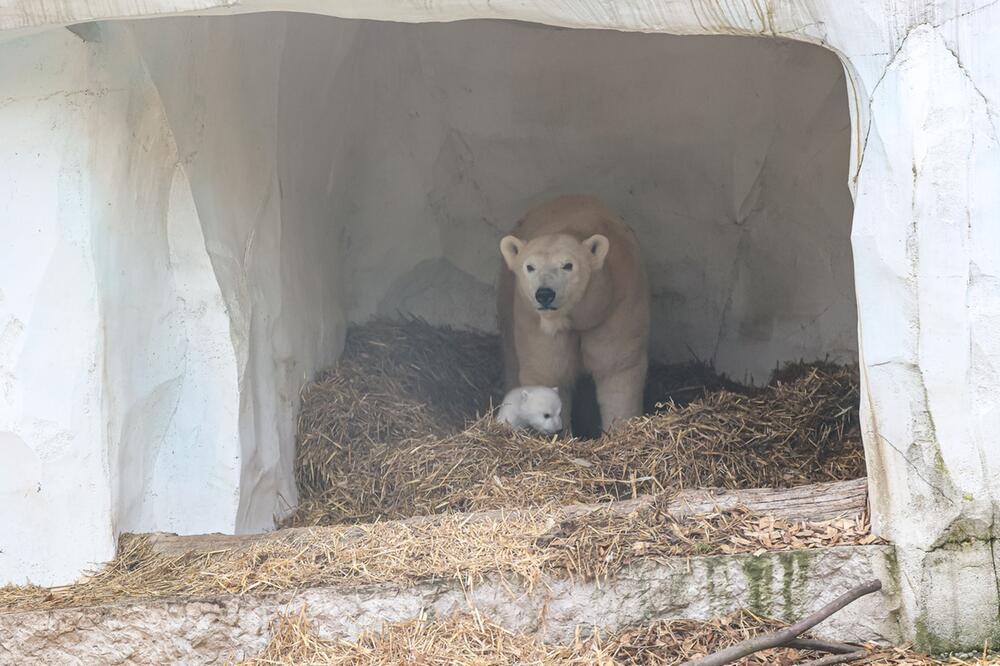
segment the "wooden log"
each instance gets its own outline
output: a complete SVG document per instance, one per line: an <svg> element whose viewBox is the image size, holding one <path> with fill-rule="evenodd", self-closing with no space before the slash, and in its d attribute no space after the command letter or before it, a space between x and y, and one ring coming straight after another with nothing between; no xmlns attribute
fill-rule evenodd
<svg viewBox="0 0 1000 666"><path fill-rule="evenodd" d="M668 512L676 518L728 510L744 507L754 513L796 521L820 521L857 516L866 509L867 485L865 478L847 481L820 483L781 489L770 488L739 490L709 489L682 490L674 494L667 505ZM182 536L166 533L149 534L153 552L169 557L193 553L207 553L250 548L253 544L272 539L286 539L315 528L304 527L286 529L260 534L236 535L211 534ZM553 523L578 520L598 511L610 511L614 515L626 516L649 506L657 500L655 495L647 495L635 499L609 503L568 505L552 513ZM465 514L468 522L496 520L504 516L516 516L522 510L492 510ZM398 521L404 524L417 525L440 520L443 516L419 516ZM355 528L357 539L363 535L362 528ZM353 533L350 528L345 536L350 539Z"/></svg>

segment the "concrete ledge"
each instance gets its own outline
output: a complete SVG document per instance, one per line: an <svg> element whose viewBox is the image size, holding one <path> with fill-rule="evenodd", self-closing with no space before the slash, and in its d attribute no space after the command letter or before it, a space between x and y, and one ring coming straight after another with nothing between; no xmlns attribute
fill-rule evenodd
<svg viewBox="0 0 1000 666"><path fill-rule="evenodd" d="M258 653L267 644L271 623L279 613L297 612L305 606L320 636L350 638L385 621L412 619L423 611L431 615L445 615L473 607L510 630L533 633L550 642L571 641L577 626L613 631L630 624L672 618L704 619L744 607L779 618L796 618L821 606L847 589L872 578L881 578L887 587L883 592L864 598L821 625L820 635L843 640L898 641L896 595L890 574L896 562L892 546L876 545L768 553L761 555L718 555L639 562L599 585L549 576L531 591L515 581L490 578L467 590L457 581L433 581L405 587L385 585L344 588L330 587L257 595L127 600L106 606L0 614L0 664L81 664L220 663Z"/></svg>

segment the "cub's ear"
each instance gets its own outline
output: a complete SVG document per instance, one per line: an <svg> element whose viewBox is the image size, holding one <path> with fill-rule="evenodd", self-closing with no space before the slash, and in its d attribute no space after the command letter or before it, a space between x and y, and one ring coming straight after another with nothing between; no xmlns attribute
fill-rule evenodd
<svg viewBox="0 0 1000 666"><path fill-rule="evenodd" d="M600 270L603 266L609 250L609 242L608 238L600 234L595 234L584 241L584 246L588 251L592 269L595 270Z"/></svg>
<svg viewBox="0 0 1000 666"><path fill-rule="evenodd" d="M552 390L557 393L559 392L559 388L557 387L552 387Z"/></svg>
<svg viewBox="0 0 1000 666"><path fill-rule="evenodd" d="M500 250L504 258L509 269L515 272L516 268L516 260L518 256L524 249L524 242L513 236L505 236L500 243Z"/></svg>
<svg viewBox="0 0 1000 666"><path fill-rule="evenodd" d="M529 396L529 394L528 390L521 390L520 395L520 396L522 403L528 400Z"/></svg>

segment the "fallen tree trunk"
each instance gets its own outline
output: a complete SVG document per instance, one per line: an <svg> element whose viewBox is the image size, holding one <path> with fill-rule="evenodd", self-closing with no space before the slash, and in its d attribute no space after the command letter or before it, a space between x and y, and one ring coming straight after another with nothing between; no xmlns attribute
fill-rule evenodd
<svg viewBox="0 0 1000 666"><path fill-rule="evenodd" d="M743 507L754 513L798 521L819 521L856 516L865 510L867 498L867 479L822 483L783 489L770 488L739 490L707 489L682 490L674 494L667 505L667 511L677 518ZM177 556L189 553L205 553L246 548L264 540L290 537L312 528L304 527L287 529L261 534L239 535L210 534L189 536L161 533L150 534L150 542L154 552L166 556ZM648 495L635 499L608 503L567 505L553 512L552 518L555 523L583 518L597 511L608 511L623 517L648 507L656 501L656 496ZM493 510L466 514L470 523L496 519L502 516L516 516L520 510ZM436 516L420 516L399 521L405 524L417 524L435 520Z"/></svg>

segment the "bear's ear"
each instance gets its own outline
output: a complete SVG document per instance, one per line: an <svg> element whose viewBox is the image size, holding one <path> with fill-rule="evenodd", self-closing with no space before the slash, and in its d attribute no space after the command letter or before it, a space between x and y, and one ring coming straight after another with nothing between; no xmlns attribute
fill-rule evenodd
<svg viewBox="0 0 1000 666"><path fill-rule="evenodd" d="M590 254L591 266L593 270L600 270L603 266L609 250L609 242L608 238L600 234L595 234L584 241L584 245Z"/></svg>
<svg viewBox="0 0 1000 666"><path fill-rule="evenodd" d="M552 390L557 393L559 392L559 388L557 387L552 387Z"/></svg>
<svg viewBox="0 0 1000 666"><path fill-rule="evenodd" d="M529 398L529 391L524 389L520 391L520 396L522 403L527 401Z"/></svg>
<svg viewBox="0 0 1000 666"><path fill-rule="evenodd" d="M513 271L516 270L515 262L517 257L523 250L524 246L524 242L513 236L505 236L500 243L500 249L509 269Z"/></svg>

